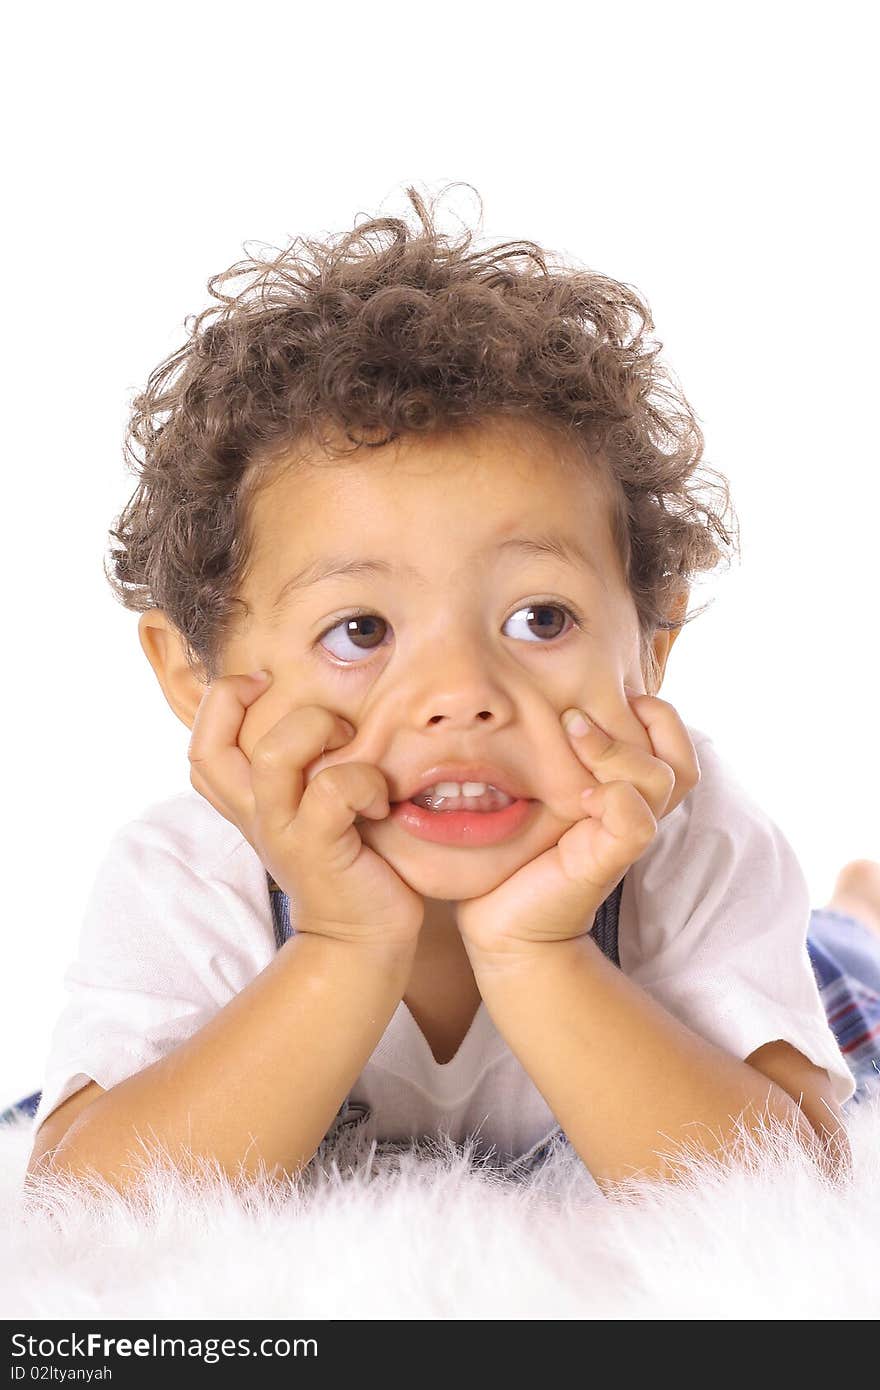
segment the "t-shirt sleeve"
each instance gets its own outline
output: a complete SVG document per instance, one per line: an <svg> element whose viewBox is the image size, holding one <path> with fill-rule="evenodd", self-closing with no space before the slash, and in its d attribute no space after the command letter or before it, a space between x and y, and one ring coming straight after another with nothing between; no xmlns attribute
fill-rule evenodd
<svg viewBox="0 0 880 1390"><path fill-rule="evenodd" d="M178 853L159 825L136 819L116 831L98 868L81 922L77 954L62 976L68 997L53 1028L44 1069L41 1099L33 1121L37 1128L51 1111L92 1079L106 1090L159 1059L197 1031L266 964L273 954L267 932L253 928L253 911L229 882L205 873L203 865L189 865Z"/></svg>
<svg viewBox="0 0 880 1390"><path fill-rule="evenodd" d="M808 886L793 849L780 829L731 776L710 743L697 744L704 780L671 814L663 835L627 872L620 904L619 955L623 971L696 1033L743 1061L765 1043L783 1039L828 1073L838 1104L851 1098L856 1084L827 1020L806 946L811 911Z"/></svg>

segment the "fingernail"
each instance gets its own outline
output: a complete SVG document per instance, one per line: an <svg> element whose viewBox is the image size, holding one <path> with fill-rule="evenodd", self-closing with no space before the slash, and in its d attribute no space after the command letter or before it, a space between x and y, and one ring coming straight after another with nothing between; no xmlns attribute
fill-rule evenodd
<svg viewBox="0 0 880 1390"><path fill-rule="evenodd" d="M580 737L588 733L590 726L583 712L576 708L572 708L565 711L561 716L562 722L568 733L574 737Z"/></svg>

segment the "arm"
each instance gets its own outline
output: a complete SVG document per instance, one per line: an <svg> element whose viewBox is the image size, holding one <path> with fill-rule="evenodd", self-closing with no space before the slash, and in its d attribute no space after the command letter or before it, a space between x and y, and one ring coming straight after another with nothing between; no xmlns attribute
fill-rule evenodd
<svg viewBox="0 0 880 1390"><path fill-rule="evenodd" d="M702 774L690 734L671 704L656 698L630 692L630 706L639 723L637 740L631 740L622 724L609 733L594 723L585 729L564 719L577 758L596 783L585 789L586 811L560 803L558 814L573 823L550 848L487 894L458 904L457 918L479 986L491 1016L556 1115L571 1142L601 1186L632 1175L677 1177L683 1148L722 1155L744 1130L756 1133L766 1119L789 1125L814 1153L817 1131L829 1150L839 1142L838 1159L847 1159L846 1138L827 1075L785 1044L759 1048L743 1062L691 1030L635 981L608 961L587 934L598 907L655 838L659 819L669 815L698 785Z"/></svg>
<svg viewBox="0 0 880 1390"><path fill-rule="evenodd" d="M837 1100L827 1071L814 1064L788 1042L778 1039L760 1046L745 1059L748 1065L775 1082L796 1101L823 1144L822 1162L831 1178L852 1172L852 1153L847 1132L845 1117Z"/></svg>
<svg viewBox="0 0 880 1390"><path fill-rule="evenodd" d="M42 1155L38 1136L27 1172L37 1175L43 1167L84 1176L89 1168L121 1191L135 1184L149 1147L158 1142L183 1167L189 1154L216 1159L227 1175L255 1175L263 1162L271 1172L293 1174L310 1161L343 1101L383 1033L406 988L415 947L338 940L306 933L293 936L259 975L192 1036L166 1056L103 1093L76 1116L57 1146Z"/></svg>
<svg viewBox="0 0 880 1390"><path fill-rule="evenodd" d="M379 855L363 845L354 824L359 817L382 818L388 812L388 789L382 772L365 762L314 769L316 756L349 743L353 730L324 707L282 704L247 757L240 742L247 712L257 706L268 685L254 676L227 674L208 684L195 715L189 753L193 786L242 833L297 907L297 931L266 967L183 1044L107 1091L79 1096L70 1107L71 1124L56 1137L66 1114L35 1144L29 1174L48 1167L84 1176L89 1169L122 1190L131 1185L151 1148L159 1147L178 1165L190 1156L216 1161L227 1175L294 1174L311 1160L346 1095L375 1048L406 988L424 914L424 902ZM155 911L174 912L167 884L157 906L150 897L149 873L132 888L147 941ZM150 863L157 875L178 861L171 856ZM165 975L172 979L174 957L166 957Z"/></svg>
<svg viewBox="0 0 880 1390"><path fill-rule="evenodd" d="M593 939L584 936L501 958L469 950L477 981L493 1021L538 1087L577 1152L601 1188L630 1176L677 1178L679 1171L675 1150L698 1148L720 1155L736 1137L738 1118L752 1131L766 1114L792 1124L809 1144L813 1131L790 1095L767 1076L695 1034L604 957Z"/></svg>

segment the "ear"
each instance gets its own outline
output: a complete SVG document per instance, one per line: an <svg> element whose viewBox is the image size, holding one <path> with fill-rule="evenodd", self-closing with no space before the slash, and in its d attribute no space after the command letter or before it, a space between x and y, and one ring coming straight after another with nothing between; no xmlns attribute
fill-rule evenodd
<svg viewBox="0 0 880 1390"><path fill-rule="evenodd" d="M686 614L689 593L689 589L686 585L676 597L669 610L669 619L678 625L668 629L657 629L652 642L653 649L659 672L659 681L661 684L665 674L665 668L671 648L681 631L681 624Z"/></svg>
<svg viewBox="0 0 880 1390"><path fill-rule="evenodd" d="M151 608L144 612L139 619L138 630L141 646L155 673L167 702L174 713L191 730L206 687L204 674L194 673L186 659L184 642L180 634L161 609Z"/></svg>

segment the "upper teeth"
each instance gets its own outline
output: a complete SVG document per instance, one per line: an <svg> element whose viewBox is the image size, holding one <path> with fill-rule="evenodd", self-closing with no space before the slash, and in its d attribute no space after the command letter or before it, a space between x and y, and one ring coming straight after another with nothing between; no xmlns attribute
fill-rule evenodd
<svg viewBox="0 0 880 1390"><path fill-rule="evenodd" d="M450 781L436 784L423 790L420 795L432 795L438 798L443 797L453 798L458 796L473 797L483 796L489 789L499 790L483 782L467 782L459 783Z"/></svg>

